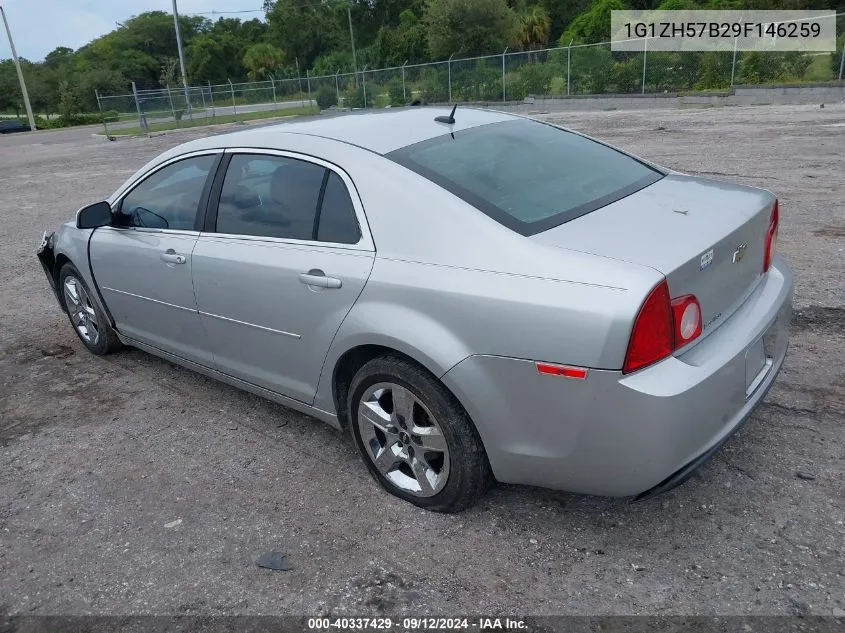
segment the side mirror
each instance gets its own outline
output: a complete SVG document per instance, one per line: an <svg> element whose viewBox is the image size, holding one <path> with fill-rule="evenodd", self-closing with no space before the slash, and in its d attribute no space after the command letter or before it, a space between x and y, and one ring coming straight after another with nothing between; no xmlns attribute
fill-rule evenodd
<svg viewBox="0 0 845 633"><path fill-rule="evenodd" d="M77 212L76 225L78 229L91 229L110 225L112 220L112 212L111 207L107 202L103 201L84 207Z"/></svg>

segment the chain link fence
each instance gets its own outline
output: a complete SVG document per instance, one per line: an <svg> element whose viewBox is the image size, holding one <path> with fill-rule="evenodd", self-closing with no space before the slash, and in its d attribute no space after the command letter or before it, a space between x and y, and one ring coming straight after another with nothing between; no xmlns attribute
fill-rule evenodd
<svg viewBox="0 0 845 633"><path fill-rule="evenodd" d="M845 68L845 13L837 15L837 51L832 53L766 52L612 52L610 42L515 52L506 50L499 54L377 69L363 68L357 72L318 76L270 77L265 81L217 84L144 90L118 95L96 95L107 133L134 133L209 123L272 117L331 108L377 108L419 103L475 102L479 103L518 102L530 97L568 97L582 95L689 93L708 91L726 91L738 85L841 82Z"/></svg>

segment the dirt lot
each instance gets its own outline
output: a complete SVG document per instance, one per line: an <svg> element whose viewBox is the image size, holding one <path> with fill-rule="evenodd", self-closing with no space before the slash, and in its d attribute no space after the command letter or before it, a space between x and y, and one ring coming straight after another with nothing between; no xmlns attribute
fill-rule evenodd
<svg viewBox="0 0 845 633"><path fill-rule="evenodd" d="M503 613L540 614L845 614L845 215L845 106L569 113L554 118L672 168L769 188L781 199L780 249L796 269L796 312L789 357L775 388L747 425L688 484L640 504L502 485L473 510L453 517L426 513L385 494L370 478L346 438L320 423L134 350L100 359L86 352L59 311L34 254L42 229L54 229L81 205L105 197L146 160L198 132L109 142L84 132L0 138L0 263L4 272L0 324L0 611L22 614L132 614ZM254 558L271 548L287 552L295 570L278 574L257 568Z"/></svg>

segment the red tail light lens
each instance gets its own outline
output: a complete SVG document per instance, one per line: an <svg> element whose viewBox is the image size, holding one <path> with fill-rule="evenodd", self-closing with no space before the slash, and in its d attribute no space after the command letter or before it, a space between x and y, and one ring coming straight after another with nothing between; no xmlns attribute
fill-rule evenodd
<svg viewBox="0 0 845 633"><path fill-rule="evenodd" d="M632 372L651 364L671 354L674 348L674 327L672 310L670 304L668 285L664 278L650 293L643 304L635 320L623 367L623 373Z"/></svg>
<svg viewBox="0 0 845 633"><path fill-rule="evenodd" d="M702 314L700 305L696 297L690 294L671 300L667 283L664 278L649 294L636 317L623 367L623 373L629 373L650 365L670 355L673 351L697 338L702 333Z"/></svg>
<svg viewBox="0 0 845 633"><path fill-rule="evenodd" d="M676 349L688 343L700 335L702 331L702 326L701 309L697 298L693 295L685 295L671 300L674 323L674 347Z"/></svg>
<svg viewBox="0 0 845 633"><path fill-rule="evenodd" d="M770 220L769 226L766 233L763 272L767 272L770 266L772 257L775 251L776 246L779 222L779 205L777 199L774 204Z"/></svg>

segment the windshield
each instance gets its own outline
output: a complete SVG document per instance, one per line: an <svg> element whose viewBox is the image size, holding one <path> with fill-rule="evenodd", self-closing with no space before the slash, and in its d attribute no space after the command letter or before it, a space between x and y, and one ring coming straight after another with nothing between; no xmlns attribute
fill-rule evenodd
<svg viewBox="0 0 845 633"><path fill-rule="evenodd" d="M627 196L659 180L664 174L629 156L607 146L559 128L527 119L514 120L489 124L437 137L393 151L387 157L436 183L506 226L524 235L532 235L573 219Z"/></svg>

